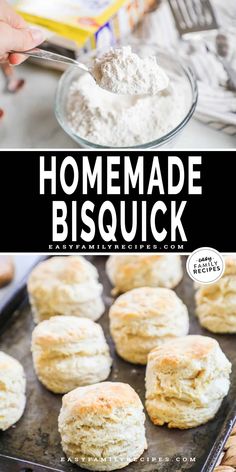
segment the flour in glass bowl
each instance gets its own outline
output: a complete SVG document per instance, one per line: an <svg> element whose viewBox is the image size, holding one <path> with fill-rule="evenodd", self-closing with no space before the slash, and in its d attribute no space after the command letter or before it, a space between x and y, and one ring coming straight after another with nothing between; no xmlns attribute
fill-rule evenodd
<svg viewBox="0 0 236 472"><path fill-rule="evenodd" d="M80 137L94 144L116 148L137 146L151 142L165 135L179 125L187 113L186 93L181 81L175 80L174 83L170 82L167 88L155 95L119 95L107 91L103 89L98 85L90 74L85 73L72 83L68 93L67 108L67 114L68 122L74 132Z"/></svg>

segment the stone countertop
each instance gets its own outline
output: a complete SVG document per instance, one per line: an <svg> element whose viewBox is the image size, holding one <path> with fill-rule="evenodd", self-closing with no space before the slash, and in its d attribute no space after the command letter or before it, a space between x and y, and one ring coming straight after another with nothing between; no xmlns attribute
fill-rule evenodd
<svg viewBox="0 0 236 472"><path fill-rule="evenodd" d="M18 77L26 78L26 83L23 89L16 94L4 93L4 79L0 70L0 108L4 109L5 115L0 124L0 148L78 148L78 146L60 127L54 115L54 100L56 88L60 76L60 72L44 68L29 63L18 66L17 71ZM199 149L236 148L236 136L230 136L222 132L214 130L196 120L192 119L189 124L179 137L175 147L178 149Z"/></svg>

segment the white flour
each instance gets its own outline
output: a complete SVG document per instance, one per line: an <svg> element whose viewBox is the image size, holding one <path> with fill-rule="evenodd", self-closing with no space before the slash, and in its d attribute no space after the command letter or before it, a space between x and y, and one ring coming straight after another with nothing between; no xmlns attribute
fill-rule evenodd
<svg viewBox="0 0 236 472"><path fill-rule="evenodd" d="M173 129L181 122L187 112L186 95L181 82L175 82L173 87L169 85L168 89L154 96L125 96L113 94L102 89L98 86L90 74L84 74L76 81L72 85L68 93L67 114L69 123L74 132L84 139L103 146L118 147L124 147L135 146L150 142L164 135Z"/></svg>
<svg viewBox="0 0 236 472"><path fill-rule="evenodd" d="M96 81L99 86L111 92L118 94L141 95L145 94L154 95L168 86L169 79L163 70L158 65L155 56L150 56L143 58L139 57L137 54L133 53L130 46L115 49L111 48L110 51L95 59L91 72Z"/></svg>

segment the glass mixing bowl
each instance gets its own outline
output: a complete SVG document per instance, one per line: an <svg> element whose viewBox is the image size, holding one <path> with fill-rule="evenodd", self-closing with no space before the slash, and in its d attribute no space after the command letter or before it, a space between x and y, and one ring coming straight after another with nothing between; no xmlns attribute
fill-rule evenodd
<svg viewBox="0 0 236 472"><path fill-rule="evenodd" d="M158 63L166 72L172 83L177 80L182 82L185 96L185 101L187 105L185 115L180 123L166 134L152 141L135 146L125 147L132 149L143 149L164 147L176 138L188 123L192 116L196 107L198 95L196 79L191 69L183 61L179 61L172 55L161 50L155 46L151 45L146 45L134 44L131 49L142 57L149 55L156 55ZM68 121L67 112L67 98L68 92L73 82L76 81L83 72L78 68L73 66L64 72L59 82L56 94L55 113L57 120L65 132L83 148L110 149L115 149L113 147L88 141L75 132ZM80 61L89 65L98 53L96 50L80 56ZM102 50L99 50L100 55Z"/></svg>

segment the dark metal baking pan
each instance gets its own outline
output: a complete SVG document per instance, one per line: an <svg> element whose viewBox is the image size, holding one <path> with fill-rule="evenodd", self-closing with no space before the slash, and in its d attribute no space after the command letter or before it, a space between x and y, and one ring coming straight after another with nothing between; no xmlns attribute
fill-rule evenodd
<svg viewBox="0 0 236 472"><path fill-rule="evenodd" d="M1 291L0 306L0 334L5 328L8 322L12 323L12 318L15 313L15 310L20 307L22 303L26 300L27 296L27 290L26 285L29 273L31 272L34 267L44 260L50 258L47 256L37 256L32 263L31 258L28 265L27 263L27 268L24 272L22 278L14 277L13 281L6 287L4 287L3 297Z"/></svg>
<svg viewBox="0 0 236 472"><path fill-rule="evenodd" d="M57 429L57 420L61 404L61 397L46 390L37 380L33 368L30 350L31 333L34 326L29 306L27 302L12 318L12 323L5 329L0 338L0 349L16 357L24 366L27 376L27 403L24 415L16 425L8 430L0 433L0 472L44 472L53 471L72 472L80 470L77 466L67 462L60 445L60 438ZM224 422L232 407L236 394L236 359L235 336L231 335L214 336L202 329L194 315L194 294L192 282L186 274L176 291L189 308L190 318L190 334L197 333L212 336L218 340L223 350L234 366L231 378L231 386L229 394L223 402L219 412L213 420L200 427L184 431L176 430L169 430L165 427L157 427L152 424L147 415L146 426L148 449L140 460L129 465L124 471L132 472L136 471L149 472L181 472L189 470L193 472L200 472L208 460L213 458L209 454L219 433L225 437L230 431L232 421ZM132 365L122 360L115 354L114 346L109 333L107 310L112 302L111 287L105 273L105 256L93 256L88 258L97 266L104 289L104 299L106 307L106 312L99 321L104 329L106 337L110 345L114 362L110 380L126 382L132 385L144 402L144 385L145 367ZM213 451L215 461L220 450L218 446L217 454ZM208 472L213 469L207 468Z"/></svg>

